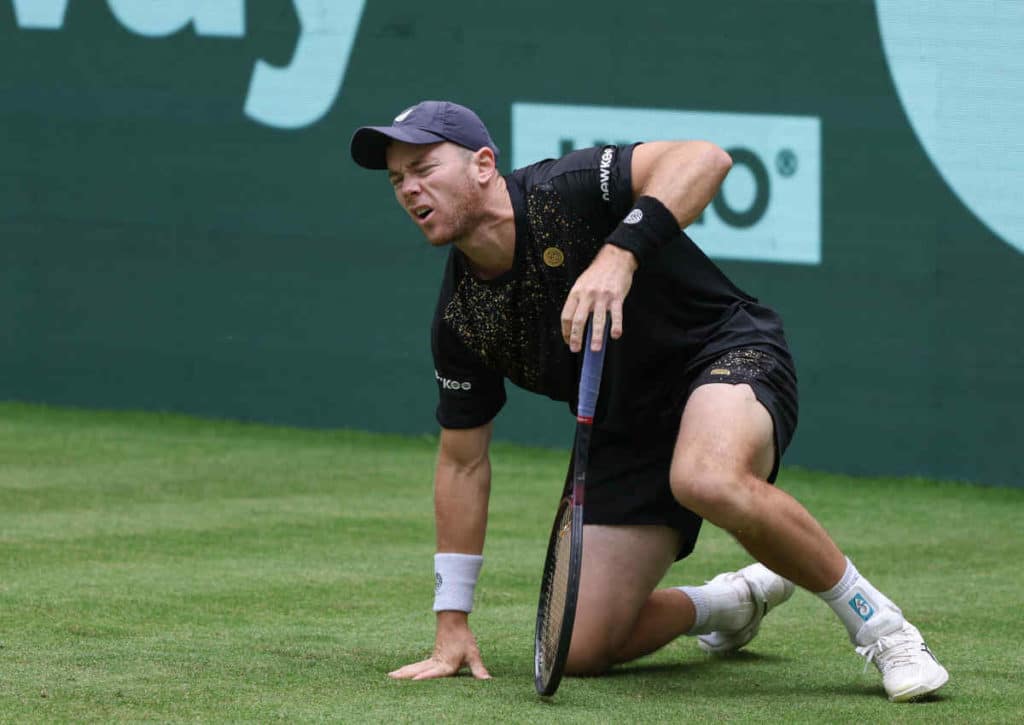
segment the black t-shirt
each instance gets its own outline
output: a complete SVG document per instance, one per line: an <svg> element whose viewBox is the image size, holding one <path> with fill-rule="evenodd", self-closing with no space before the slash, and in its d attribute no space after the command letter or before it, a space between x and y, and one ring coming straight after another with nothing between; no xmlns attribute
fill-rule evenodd
<svg viewBox="0 0 1024 725"><path fill-rule="evenodd" d="M506 177L515 217L516 236L513 266L505 275L486 281L475 278L460 250L451 248L432 328L432 347L440 398L436 419L445 428L468 428L488 423L505 403L504 378L523 388L567 403L575 410L581 355L571 353L561 336L560 314L571 287L632 206L631 160L634 146L607 146L576 151L558 160L546 160L515 171ZM687 375L725 351L739 347L755 347L787 355L780 317L735 286L681 230L678 240L664 245L636 272L624 305L623 337L609 343L594 426L609 430L660 427L678 419Z"/></svg>

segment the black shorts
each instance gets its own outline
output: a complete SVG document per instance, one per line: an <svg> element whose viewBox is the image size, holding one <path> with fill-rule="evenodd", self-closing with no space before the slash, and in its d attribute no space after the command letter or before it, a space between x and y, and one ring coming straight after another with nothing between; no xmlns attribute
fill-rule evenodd
<svg viewBox="0 0 1024 725"><path fill-rule="evenodd" d="M783 453L791 440L797 424L798 410L797 382L793 364L788 355L751 348L731 350L706 364L686 372L683 389L685 393L675 405L674 426L661 426L654 430L611 432L594 427L587 476L586 504L584 508L584 523L607 525L665 525L679 530L683 536L677 560L692 552L701 526L702 518L680 505L670 490L669 473L683 407L694 389L706 383L748 384L770 414L774 425L775 459L769 482L775 481Z"/></svg>

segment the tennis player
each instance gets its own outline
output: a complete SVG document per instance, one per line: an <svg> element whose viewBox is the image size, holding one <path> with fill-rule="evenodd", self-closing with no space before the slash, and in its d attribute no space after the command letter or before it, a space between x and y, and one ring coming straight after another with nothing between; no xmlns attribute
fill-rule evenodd
<svg viewBox="0 0 1024 725"><path fill-rule="evenodd" d="M607 345L604 375L594 426L587 486L581 587L567 674L595 674L654 651L681 635L695 635L703 651L724 655L750 642L767 611L788 599L795 584L814 593L835 611L857 651L878 666L889 699L903 701L927 695L945 684L949 676L896 605L864 578L802 504L772 484L797 423L797 380L779 315L735 286L683 232L712 200L732 164L728 154L704 141L660 142L583 149L503 175L497 171L498 148L476 113L452 102L425 101L401 112L390 125L358 128L351 141L351 155L364 168L386 170L398 204L433 246L450 248L432 328L432 347L440 401L436 414L442 430L435 476L437 632L433 656L390 673L395 678L423 679L454 675L467 665L476 678L490 677L467 621L482 560L491 476L489 450L493 421L505 402L504 381L574 406L586 318L594 314L593 349ZM692 552L703 518L731 533L758 563L698 586L655 590L670 565ZM600 333L610 315L610 340Z"/></svg>

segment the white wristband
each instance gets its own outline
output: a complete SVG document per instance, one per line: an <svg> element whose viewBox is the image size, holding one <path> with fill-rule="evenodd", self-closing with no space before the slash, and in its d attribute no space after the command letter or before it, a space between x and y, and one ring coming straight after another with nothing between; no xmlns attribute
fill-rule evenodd
<svg viewBox="0 0 1024 725"><path fill-rule="evenodd" d="M433 608L435 612L449 610L471 612L473 608L473 599L475 587L483 561L484 556L454 553L438 553L434 555L435 577L435 596Z"/></svg>

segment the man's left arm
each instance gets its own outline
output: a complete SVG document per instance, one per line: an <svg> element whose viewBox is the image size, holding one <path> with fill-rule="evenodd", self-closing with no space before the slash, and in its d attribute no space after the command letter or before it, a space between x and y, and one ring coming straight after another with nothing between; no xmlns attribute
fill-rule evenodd
<svg viewBox="0 0 1024 725"><path fill-rule="evenodd" d="M561 314L563 336L573 352L580 352L587 318L594 313L593 351L601 350L606 316L611 315L611 338L618 339L623 333L622 306L631 285L634 272L643 260L642 250L663 242L693 222L713 199L732 164L730 156L714 144L704 141L662 142L643 143L634 148L631 165L632 187L634 207L600 250L591 264L577 280L569 294Z"/></svg>

